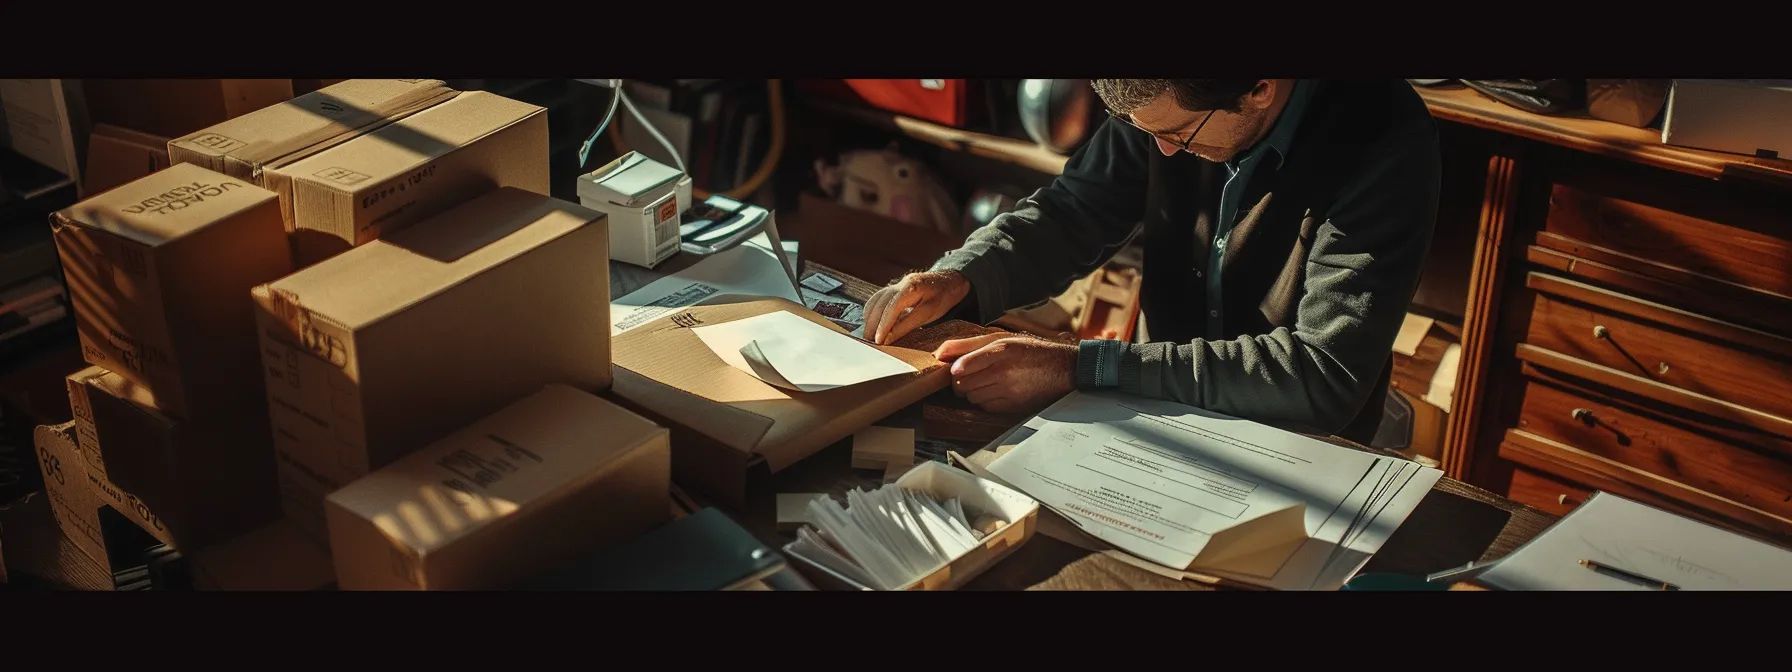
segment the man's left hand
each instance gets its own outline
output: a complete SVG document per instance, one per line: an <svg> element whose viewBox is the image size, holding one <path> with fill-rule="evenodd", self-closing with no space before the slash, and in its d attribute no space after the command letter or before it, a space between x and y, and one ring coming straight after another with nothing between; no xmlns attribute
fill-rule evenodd
<svg viewBox="0 0 1792 672"><path fill-rule="evenodd" d="M1077 344L1061 343L1007 333L996 333L976 337L946 341L935 350L934 357L951 363L954 393L987 411L1001 413L1034 412L1075 389L1075 370L1078 353Z"/></svg>

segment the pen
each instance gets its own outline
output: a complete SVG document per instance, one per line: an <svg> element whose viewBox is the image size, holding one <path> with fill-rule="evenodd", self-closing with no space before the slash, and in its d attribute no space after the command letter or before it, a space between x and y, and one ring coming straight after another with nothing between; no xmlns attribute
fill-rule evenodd
<svg viewBox="0 0 1792 672"><path fill-rule="evenodd" d="M1642 586L1667 591L1676 591L1681 589L1676 585L1609 566L1590 560L1579 560L1580 565L1598 573Z"/></svg>

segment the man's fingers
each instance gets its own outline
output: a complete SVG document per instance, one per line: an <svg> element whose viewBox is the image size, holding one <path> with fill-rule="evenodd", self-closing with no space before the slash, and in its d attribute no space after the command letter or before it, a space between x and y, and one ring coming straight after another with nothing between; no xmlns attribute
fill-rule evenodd
<svg viewBox="0 0 1792 672"><path fill-rule="evenodd" d="M955 391L963 395L1000 382L1001 377L998 370L984 370L968 376L955 378L953 385Z"/></svg>
<svg viewBox="0 0 1792 672"><path fill-rule="evenodd" d="M898 293L888 301L886 305L879 311L884 315L878 325L873 342L881 345L889 342L891 329L904 311L917 305L924 299L924 291L913 284L900 289Z"/></svg>
<svg viewBox="0 0 1792 672"><path fill-rule="evenodd" d="M889 297L897 291L896 286L881 288L870 297L863 308L862 313L865 320L863 333L868 336L874 336L877 328L882 320L881 307L888 302Z"/></svg>
<svg viewBox="0 0 1792 672"><path fill-rule="evenodd" d="M979 336L945 341L934 352L934 356L942 361L949 361L975 351L987 345L1011 335L1007 333L998 332Z"/></svg>
<svg viewBox="0 0 1792 672"><path fill-rule="evenodd" d="M957 359L952 365L951 371L954 377L964 377L993 366L999 366L1007 353L1000 344L1008 338L998 338L989 342L982 347Z"/></svg>
<svg viewBox="0 0 1792 672"><path fill-rule="evenodd" d="M999 385L989 385L970 392L965 396L968 402L987 408L992 401L1002 400L1009 393L1005 386Z"/></svg>
<svg viewBox="0 0 1792 672"><path fill-rule="evenodd" d="M888 339L894 342L907 334L939 317L937 308L938 296L931 293L925 300L917 304L914 309L905 314L896 316L896 321L888 330Z"/></svg>

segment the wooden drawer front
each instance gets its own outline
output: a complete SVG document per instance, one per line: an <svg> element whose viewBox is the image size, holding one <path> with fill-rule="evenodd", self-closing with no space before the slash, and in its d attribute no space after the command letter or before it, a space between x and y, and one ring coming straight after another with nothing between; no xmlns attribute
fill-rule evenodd
<svg viewBox="0 0 1792 672"><path fill-rule="evenodd" d="M1499 456L1518 465L1517 470L1528 470L1533 474L1546 474L1550 480L1567 479L1553 486L1566 490L1568 483L1584 483L1587 488L1607 492L1780 544L1792 538L1792 521L1626 465L1620 464L1576 448L1521 430L1507 430L1498 452ZM1545 491L1546 498L1560 496ZM1514 489L1519 481L1515 474Z"/></svg>
<svg viewBox="0 0 1792 672"><path fill-rule="evenodd" d="M1514 469L1506 496L1511 499L1557 516L1565 515L1592 494L1591 489L1564 481L1541 471L1520 467Z"/></svg>
<svg viewBox="0 0 1792 672"><path fill-rule="evenodd" d="M1756 431L1709 426L1687 418L1672 418L1595 393L1527 378L1519 424L1521 430L1581 449L1588 453L1783 517L1792 517L1792 441Z"/></svg>
<svg viewBox="0 0 1792 672"><path fill-rule="evenodd" d="M1553 186L1545 230L1616 254L1725 281L1792 296L1792 240L1762 234L1752 230L1603 195L1565 184ZM1735 212L1734 217L1760 218L1760 212ZM1754 226L1756 230L1778 230L1772 226ZM1784 219L1785 210L1767 214ZM1785 226L1783 221L1766 223ZM1538 244L1547 244L1541 236Z"/></svg>
<svg viewBox="0 0 1792 672"><path fill-rule="evenodd" d="M1691 392L1786 417L1792 417L1792 341L1772 335L1546 274L1531 273L1526 285L1536 291L1525 343Z"/></svg>

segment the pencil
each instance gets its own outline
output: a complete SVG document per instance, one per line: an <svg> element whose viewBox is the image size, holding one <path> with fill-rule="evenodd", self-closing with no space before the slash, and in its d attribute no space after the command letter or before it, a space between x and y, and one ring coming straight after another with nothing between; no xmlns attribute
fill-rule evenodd
<svg viewBox="0 0 1792 672"><path fill-rule="evenodd" d="M1667 591L1677 591L1681 588L1673 584L1644 576L1589 560L1584 559L1579 561L1580 565L1598 573L1641 586Z"/></svg>

